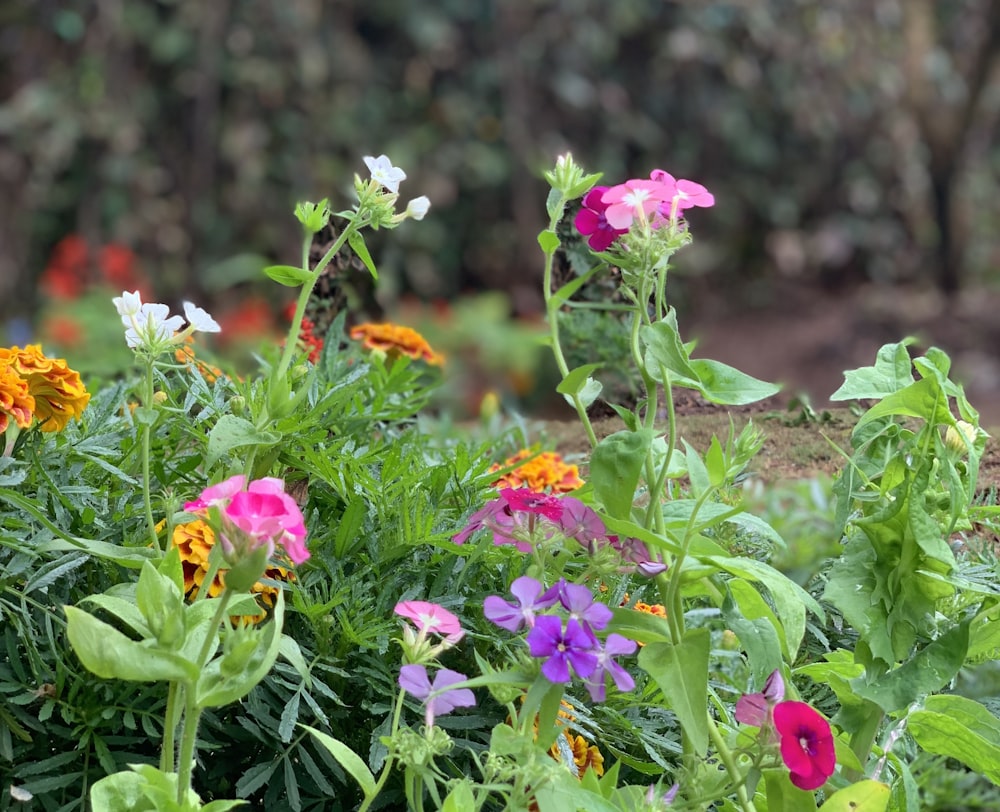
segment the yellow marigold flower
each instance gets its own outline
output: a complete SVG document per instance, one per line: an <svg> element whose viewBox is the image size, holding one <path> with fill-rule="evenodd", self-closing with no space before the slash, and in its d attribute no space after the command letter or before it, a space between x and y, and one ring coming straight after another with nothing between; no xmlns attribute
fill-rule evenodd
<svg viewBox="0 0 1000 812"><path fill-rule="evenodd" d="M201 588L208 573L208 558L216 539L212 528L201 519L174 526L171 543L179 549L184 577L184 591L187 596ZM274 606L279 588L258 581L250 590L269 607ZM284 581L295 577L287 568L279 566L269 566L262 576L268 580ZM213 581L208 587L208 596L215 597L223 592L225 580L225 571L218 571ZM245 623L255 623L264 619L266 613L242 617Z"/></svg>
<svg viewBox="0 0 1000 812"><path fill-rule="evenodd" d="M188 336L184 344L179 346L175 351L175 358L179 364L183 364L193 371L199 372L208 384L212 384L224 374L220 369L197 358L192 345L194 341L193 336Z"/></svg>
<svg viewBox="0 0 1000 812"><path fill-rule="evenodd" d="M34 344L22 349L18 347L0 349L0 364L7 364L26 380L31 395L34 399L34 412L42 431L52 432L64 429L71 418L79 418L91 397L77 372L69 368L65 359L52 359L45 356L40 345Z"/></svg>
<svg viewBox="0 0 1000 812"><path fill-rule="evenodd" d="M578 777L582 778L588 769L593 769L598 777L603 776L604 772L604 760L603 756L597 747L591 744L581 735L574 735L563 731L560 735L568 746L573 755L573 759L577 769ZM558 740L550 750L550 755L558 761L561 761L561 752Z"/></svg>
<svg viewBox="0 0 1000 812"><path fill-rule="evenodd" d="M492 484L497 488L510 488L514 489L527 487L536 492L557 494L570 492L584 485L576 465L566 464L557 452L535 452L530 449L523 449L502 463L491 466L490 471L495 472L514 466L518 467L502 476ZM518 465L523 459L528 461Z"/></svg>
<svg viewBox="0 0 1000 812"><path fill-rule="evenodd" d="M444 356L434 351L420 333L408 327L387 323L378 324L364 323L351 328L349 334L352 339L361 341L366 348L384 352L390 357L405 355L416 360L423 360L429 364L439 366L444 363Z"/></svg>
<svg viewBox="0 0 1000 812"><path fill-rule="evenodd" d="M30 393L29 384L8 361L0 358L0 432L6 431L12 416L17 426L24 428L30 426L36 405L34 397Z"/></svg>

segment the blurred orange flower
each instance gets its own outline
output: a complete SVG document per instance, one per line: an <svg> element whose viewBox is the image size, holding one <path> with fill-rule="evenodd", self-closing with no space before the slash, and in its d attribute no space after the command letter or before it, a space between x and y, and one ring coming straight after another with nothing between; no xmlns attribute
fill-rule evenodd
<svg viewBox="0 0 1000 812"><path fill-rule="evenodd" d="M518 489L527 487L536 492L557 494L570 492L584 485L576 465L566 464L557 452L544 452L538 453L530 449L523 449L502 463L492 465L489 472L496 472L513 466L517 466L514 470L505 474L493 483L493 487ZM523 459L528 461L518 465Z"/></svg>
<svg viewBox="0 0 1000 812"><path fill-rule="evenodd" d="M91 396L86 390L78 372L69 368L65 359L52 359L45 356L40 345L35 344L24 347L0 348L0 364L5 364L16 371L27 383L31 396L35 399L34 410L42 431L50 432L63 430L71 418L79 419Z"/></svg>
<svg viewBox="0 0 1000 812"><path fill-rule="evenodd" d="M172 536L172 544L179 549L184 577L184 592L189 596L197 589L201 589L209 569L208 558L216 539L213 529L203 520L195 520L174 526ZM258 582L250 590L268 607L273 608L278 592L278 587ZM295 575L282 566L269 566L263 574L263 578L278 581L287 581ZM224 571L217 571L216 576L208 587L208 597L216 597L224 590L225 576ZM245 623L258 623L266 617L265 611L260 614L242 617Z"/></svg>
<svg viewBox="0 0 1000 812"><path fill-rule="evenodd" d="M35 401L30 392L28 383L7 360L0 360L0 432L6 431L12 416L17 426L24 428L30 426L34 415Z"/></svg>
<svg viewBox="0 0 1000 812"><path fill-rule="evenodd" d="M207 383L211 384L224 374L220 369L197 358L193 349L194 340L193 336L188 336L184 344L179 346L175 351L175 358L177 362L186 366L193 371L200 373Z"/></svg>
<svg viewBox="0 0 1000 812"><path fill-rule="evenodd" d="M416 360L423 360L429 364L439 366L444 364L444 356L433 351L427 341L414 329L389 323L376 324L372 323L363 323L351 328L349 334L352 339L362 341L365 348L384 352L390 357L405 355Z"/></svg>

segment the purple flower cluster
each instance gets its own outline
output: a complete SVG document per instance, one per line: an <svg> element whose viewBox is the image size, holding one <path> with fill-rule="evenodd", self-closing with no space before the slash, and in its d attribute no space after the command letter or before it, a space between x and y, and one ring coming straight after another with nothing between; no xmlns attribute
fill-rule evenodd
<svg viewBox="0 0 1000 812"><path fill-rule="evenodd" d="M500 495L471 516L468 523L452 540L457 544L462 545L475 533L482 529L492 531L495 545L513 545L521 552L530 553L536 543L549 540L558 534L562 538L575 540L591 554L608 545L617 551L628 569L635 569L649 578L664 571L666 566L651 555L646 545L636 539L621 540L618 536L608 534L605 524L593 509L574 497L543 494L527 488L512 489L507 488L500 490Z"/></svg>
<svg viewBox="0 0 1000 812"><path fill-rule="evenodd" d="M540 582L528 576L523 576L512 582L510 591L515 600L510 602L498 596L489 596L484 602L484 615L494 624L515 633L527 628L526 642L531 656L544 659L540 672L552 683L568 683L571 679L571 669L581 678L594 701L604 701L606 694L606 675L610 676L619 690L626 691L636 687L633 678L613 658L617 656L634 653L637 646L635 642L615 633L608 634L603 644L595 633L605 629L613 614L607 605L595 600L587 587L562 580L546 590Z"/></svg>

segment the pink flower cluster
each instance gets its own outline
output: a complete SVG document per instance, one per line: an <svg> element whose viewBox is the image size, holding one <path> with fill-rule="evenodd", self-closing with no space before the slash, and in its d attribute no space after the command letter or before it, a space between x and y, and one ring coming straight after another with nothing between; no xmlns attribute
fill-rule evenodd
<svg viewBox="0 0 1000 812"><path fill-rule="evenodd" d="M603 603L595 601L588 587L561 580L545 591L541 582L528 576L523 576L512 582L510 590L515 602L509 602L498 596L488 596L484 602L484 615L495 625L515 633L527 628L526 642L532 657L545 658L540 672L552 683L567 683L571 680L570 667L581 678L594 701L604 701L606 694L606 675L610 676L619 690L632 690L635 686L632 676L613 659L617 656L635 653L637 646L635 642L615 633L609 634L603 644L595 633L605 629L612 616L612 611ZM559 611L560 607L566 615L565 619Z"/></svg>
<svg viewBox="0 0 1000 812"><path fill-rule="evenodd" d="M663 170L655 169L648 180L632 179L612 187L598 186L591 189L583 198L583 206L575 218L574 225L581 234L588 237L587 243L594 251L605 251L621 236L627 233L637 219L647 221L655 228L670 222L675 223L684 210L694 207L710 207L714 205L714 197L703 185L684 179L678 180Z"/></svg>
<svg viewBox="0 0 1000 812"><path fill-rule="evenodd" d="M238 475L203 490L198 498L183 505L186 511L203 514L213 508L219 509L222 521L219 536L227 560L233 562L264 546L268 546L268 556L273 554L275 545L281 546L291 561L298 565L309 559L310 554L305 544L306 530L302 514L297 504L284 490L284 483L281 479L269 477L247 482L245 476Z"/></svg>
<svg viewBox="0 0 1000 812"><path fill-rule="evenodd" d="M617 535L609 535L604 523L594 510L575 497L539 493L527 487L517 489L503 488L498 498L491 501L471 516L467 524L452 540L457 544L463 544L480 529L492 530L494 545L514 545L520 552L531 553L534 544L551 538L558 534L567 539L574 539L592 555L599 547L610 546L620 554L624 569L635 570L646 576L651 577L665 570L665 564L651 556L646 545L635 539L620 540Z"/></svg>
<svg viewBox="0 0 1000 812"><path fill-rule="evenodd" d="M765 738L777 736L782 759L789 770L792 783L798 788L809 791L820 788L834 772L836 761L835 746L830 726L826 719L806 703L795 701L784 701L784 683L777 669L766 680L763 692L742 696L737 702L735 713L737 721L760 728Z"/></svg>

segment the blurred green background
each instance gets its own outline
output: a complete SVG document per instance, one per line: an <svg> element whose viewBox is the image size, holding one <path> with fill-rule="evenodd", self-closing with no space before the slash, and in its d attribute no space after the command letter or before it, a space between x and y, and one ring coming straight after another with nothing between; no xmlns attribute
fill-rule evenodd
<svg viewBox="0 0 1000 812"><path fill-rule="evenodd" d="M189 297L224 308L235 283L256 280L268 291L261 264L297 260L300 236L291 211L296 200L330 196L338 208L349 204L353 173L366 174L360 156L386 153L409 174L401 198L427 194L434 204L428 219L372 240L382 275L379 294L388 307L403 294L425 301L448 300L473 290L502 289L518 316L538 313L541 264L535 236L544 223L542 171L565 149L612 184L658 167L705 184L716 194L716 208L696 214L696 243L678 259L684 279L676 295L693 306L718 298L747 305L772 303L789 283L825 294L863 285L919 287L954 299L958 292L998 288L1000 147L995 137L1000 103L996 55L1000 47L1000 3L995 0L734 0L727 2L640 0L437 0L433 2L386 0L99 0L72 2L5 3L0 11L0 316L3 322L33 314L41 303L37 283L61 238L78 234L93 253L109 243L126 246L161 300Z"/></svg>

